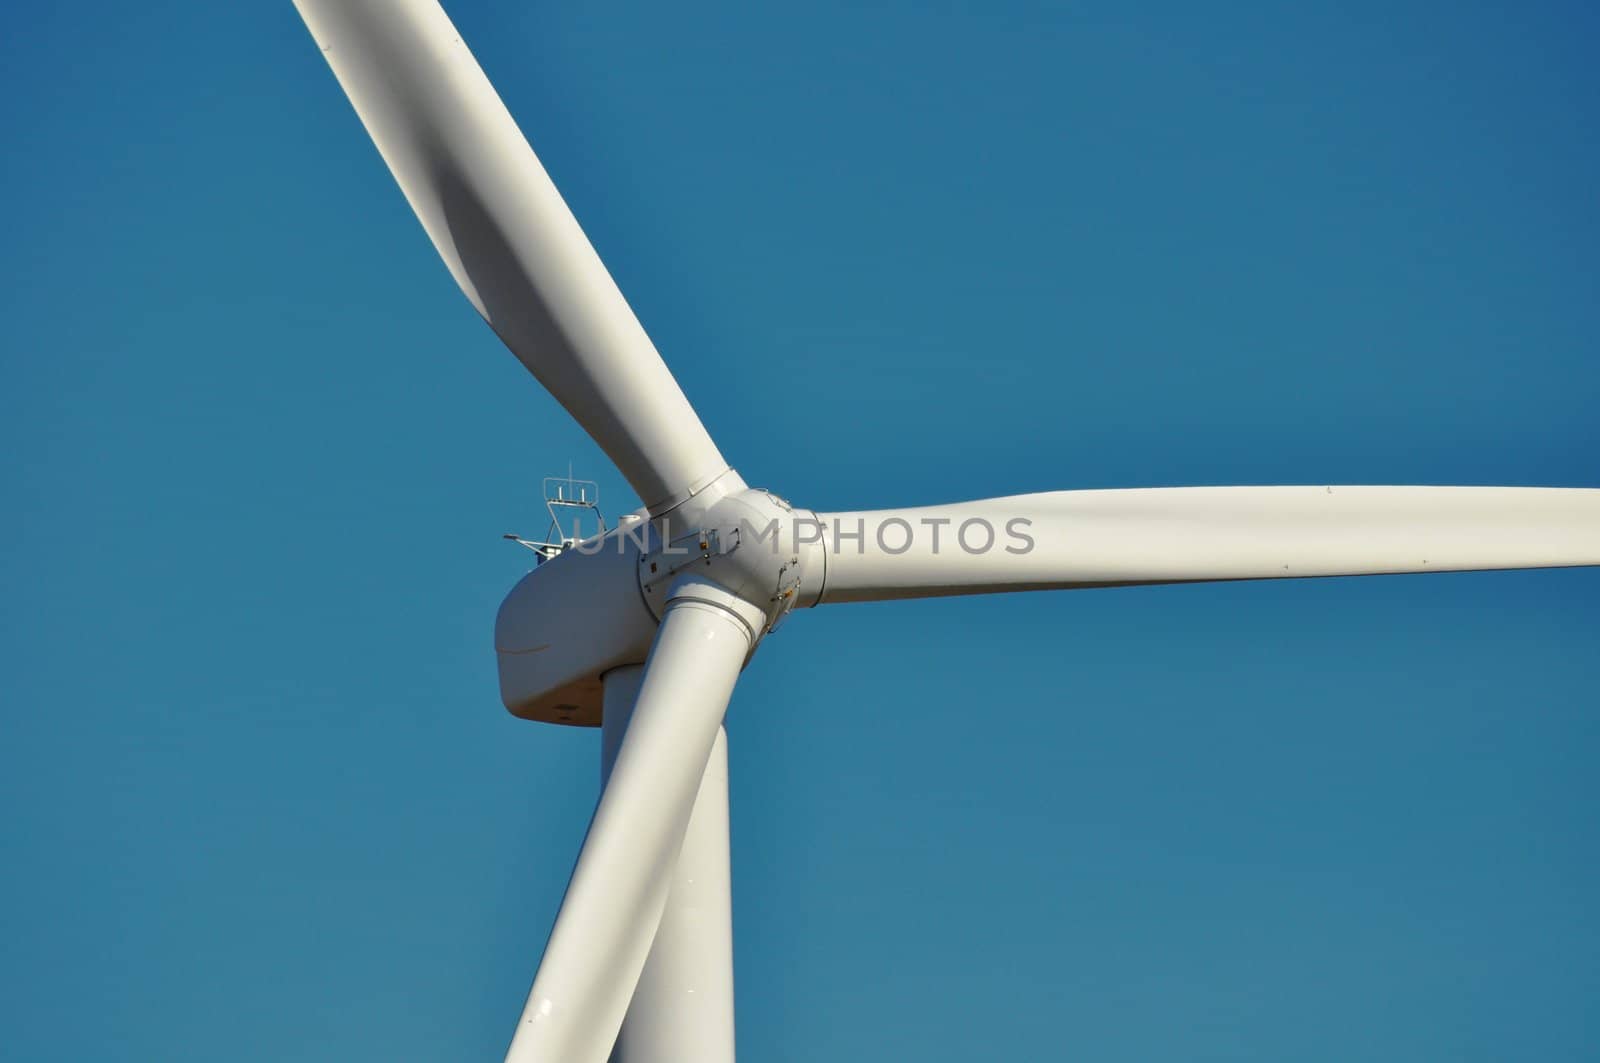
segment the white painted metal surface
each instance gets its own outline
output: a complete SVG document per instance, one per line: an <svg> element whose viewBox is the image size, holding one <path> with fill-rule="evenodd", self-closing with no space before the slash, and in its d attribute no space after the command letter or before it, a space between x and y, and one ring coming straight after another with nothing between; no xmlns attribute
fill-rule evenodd
<svg viewBox="0 0 1600 1063"><path fill-rule="evenodd" d="M720 729L704 772L657 932L611 1056L611 1063L733 1063L735 1054L733 955L729 837L727 738ZM643 667L629 666L606 673L604 723L602 734L602 785L607 780L643 678Z"/></svg>
<svg viewBox="0 0 1600 1063"><path fill-rule="evenodd" d="M669 605L646 664L635 707L621 741L506 1059L511 1063L601 1063L609 1056L654 938L700 784L739 671L752 645L746 623L722 607L685 597Z"/></svg>
<svg viewBox="0 0 1600 1063"><path fill-rule="evenodd" d="M1600 565L1600 490L1543 488L1314 486L1310 487L1212 487L1054 492L914 509L820 514L828 544L822 601L841 602L1026 590L1155 583Z"/></svg>
<svg viewBox="0 0 1600 1063"><path fill-rule="evenodd" d="M295 0L296 6L416 214L459 286L503 341L605 451L649 508L658 512L685 498L728 467L526 140L445 13L434 0Z"/></svg>

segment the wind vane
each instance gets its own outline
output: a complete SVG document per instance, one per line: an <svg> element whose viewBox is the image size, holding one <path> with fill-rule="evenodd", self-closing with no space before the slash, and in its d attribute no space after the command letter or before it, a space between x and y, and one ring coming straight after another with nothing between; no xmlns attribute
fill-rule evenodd
<svg viewBox="0 0 1600 1063"><path fill-rule="evenodd" d="M605 519L599 508L599 491L597 482L573 479L570 466L567 477L545 477L543 481L545 504L551 520L543 541L525 539L514 533L507 533L502 537L535 552L539 564L556 556L574 544L596 535L603 535L608 529ZM562 519L564 514L570 517L570 530Z"/></svg>

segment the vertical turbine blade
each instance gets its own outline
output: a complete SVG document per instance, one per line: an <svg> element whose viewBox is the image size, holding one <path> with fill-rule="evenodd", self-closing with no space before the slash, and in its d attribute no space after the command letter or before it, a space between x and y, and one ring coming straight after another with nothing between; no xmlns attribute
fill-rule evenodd
<svg viewBox="0 0 1600 1063"><path fill-rule="evenodd" d="M704 772L658 928L620 1031L614 1059L635 1063L667 1063L690 1059L698 1063L735 1063L735 1033L728 792L728 754L726 733L719 730ZM605 674L602 746L602 785L609 776L618 746L631 718L643 676L642 666L626 666Z"/></svg>
<svg viewBox="0 0 1600 1063"><path fill-rule="evenodd" d="M642 684L507 1056L508 1063L603 1063L611 1052L661 919L676 862L735 681L751 646L748 628L725 609L682 598L668 605L645 668Z"/></svg>

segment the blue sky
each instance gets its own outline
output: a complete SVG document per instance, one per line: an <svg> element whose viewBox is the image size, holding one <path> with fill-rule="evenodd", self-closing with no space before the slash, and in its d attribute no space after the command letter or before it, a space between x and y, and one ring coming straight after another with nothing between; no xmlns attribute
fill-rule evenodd
<svg viewBox="0 0 1600 1063"><path fill-rule="evenodd" d="M635 503L596 449L501 347L455 290L289 4L29 5L0 40L7 266L0 292L0 487L10 539L0 558L1 1026L14 1059L496 1060L527 989L596 793L596 734L515 722L498 707L490 632L495 607L528 560L499 534L542 531L539 478L568 468L599 480L613 517ZM1581 5L1444 5L823 5L780 10L454 1L449 8L723 449L749 479L816 509L919 504L1031 490L1208 483L1435 483L1600 486L1596 15ZM1600 888L1600 570L1143 589L826 608L793 619L748 669L731 714L740 1053L743 1060L1584 1060L1595 1050Z"/></svg>

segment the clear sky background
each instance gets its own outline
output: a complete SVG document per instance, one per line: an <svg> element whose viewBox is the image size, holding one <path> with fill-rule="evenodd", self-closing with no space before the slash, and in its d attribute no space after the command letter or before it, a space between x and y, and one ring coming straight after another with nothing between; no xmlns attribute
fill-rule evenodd
<svg viewBox="0 0 1600 1063"><path fill-rule="evenodd" d="M0 290L0 496L7 535L0 561L0 1028L10 1060L498 1060L518 1013L597 793L597 734L518 722L498 706L490 632L496 605L530 560L500 533L543 531L539 478L568 468L599 480L612 518L636 503L594 446L498 343L451 283L288 2L29 4L10 12L0 48L5 270ZM1599 485L1600 15L1578 3L994 5L598 5L456 0L448 6L714 435L748 480L818 509L920 504L1043 489L1222 483ZM1600 1039L1600 570L1116 590L826 608L794 618L748 668L731 715L740 1056L746 1061L1593 1059Z"/></svg>

